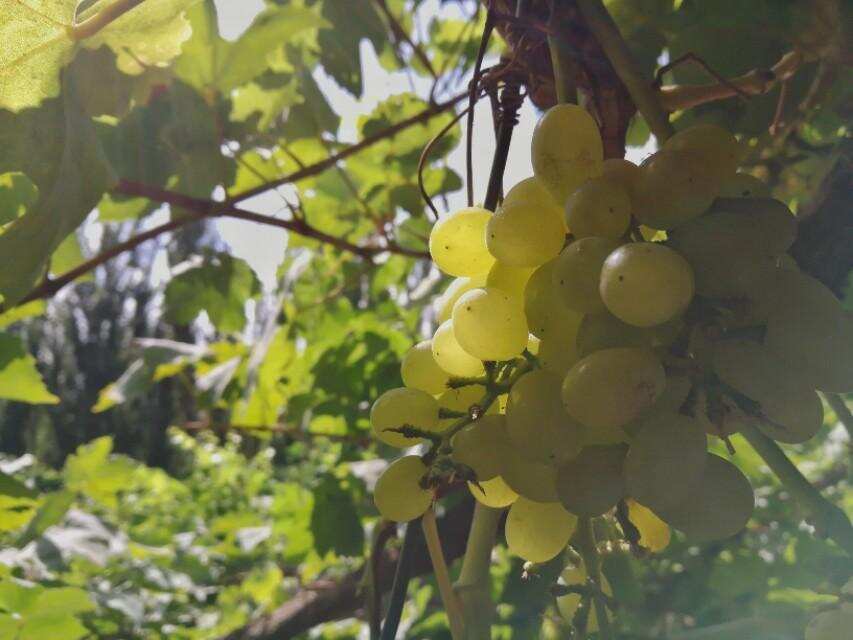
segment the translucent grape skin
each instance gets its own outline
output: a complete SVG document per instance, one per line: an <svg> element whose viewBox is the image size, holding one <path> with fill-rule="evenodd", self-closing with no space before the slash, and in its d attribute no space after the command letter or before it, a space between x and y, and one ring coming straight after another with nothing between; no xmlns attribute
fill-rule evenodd
<svg viewBox="0 0 853 640"><path fill-rule="evenodd" d="M556 299L553 281L553 271L556 261L552 260L536 269L530 277L525 287L524 296L524 311L530 333L543 340L553 337L562 344L569 344L568 337L574 345L574 333L579 325L581 318L579 313L571 311ZM571 336L566 335L571 332Z"/></svg>
<svg viewBox="0 0 853 640"><path fill-rule="evenodd" d="M603 157L603 146L598 126L590 114L583 108L573 104L558 104L547 111L538 122L533 134L531 149L531 155L535 175L551 192L559 206L563 207L569 195L587 179L601 174Z"/></svg>
<svg viewBox="0 0 853 640"><path fill-rule="evenodd" d="M602 176L613 182L617 183L625 190L632 202L632 209L638 182L641 178L641 173L638 166L632 162L623 158L609 158L604 160L602 167Z"/></svg>
<svg viewBox="0 0 853 640"><path fill-rule="evenodd" d="M668 524L680 530L693 542L705 542L724 539L733 536L744 528L750 517L754 508L754 497L752 488L748 480L733 464L718 456L708 453L703 477L687 500L674 508L657 512Z"/></svg>
<svg viewBox="0 0 853 640"><path fill-rule="evenodd" d="M480 482L478 486L470 482L468 484L469 491L477 501L488 507L497 508L503 508L509 506L519 498L518 494L510 488L500 476L497 476L492 479Z"/></svg>
<svg viewBox="0 0 853 640"><path fill-rule="evenodd" d="M626 502L629 520L637 528L640 535L639 545L657 554L662 551L668 546L671 539L671 534L669 526L650 509L635 500L628 498Z"/></svg>
<svg viewBox="0 0 853 640"><path fill-rule="evenodd" d="M441 394L447 389L446 385L450 376L436 362L432 350L432 340L426 340L418 343L409 349L401 360L401 375L404 385L409 388L418 389L435 396Z"/></svg>
<svg viewBox="0 0 853 640"><path fill-rule="evenodd" d="M668 324L650 328L637 327L623 322L606 310L599 313L592 313L584 315L577 336L577 349L579 357L583 357L601 349L620 347L652 347L670 344L678 335L678 327L675 322L673 327Z"/></svg>
<svg viewBox="0 0 853 640"><path fill-rule="evenodd" d="M606 258L620 246L617 241L608 238L588 237L573 242L565 248L554 262L552 270L552 281L557 299L568 308L579 313L595 313L604 311L605 306L599 291L602 269Z"/></svg>
<svg viewBox="0 0 853 640"><path fill-rule="evenodd" d="M693 153L702 158L703 163L706 170L715 173L721 184L730 179L734 176L741 157L741 147L734 135L722 127L713 124L703 123L686 128L676 133L665 142L663 149L669 151L677 151Z"/></svg>
<svg viewBox="0 0 853 640"><path fill-rule="evenodd" d="M500 476L513 491L520 495L537 502L558 502L558 497L556 491L556 468L551 465L526 459L519 455L510 447L504 447L501 451L501 471Z"/></svg>
<svg viewBox="0 0 853 640"><path fill-rule="evenodd" d="M770 198L772 194L769 186L757 177L747 173L735 173L723 182L720 190L719 197L728 198Z"/></svg>
<svg viewBox="0 0 853 640"><path fill-rule="evenodd" d="M437 320L439 324L443 323L450 319L453 307L460 296L471 289L482 287L486 285L487 274L483 274L468 278L457 278L452 281L441 295L436 298L435 305Z"/></svg>
<svg viewBox="0 0 853 640"><path fill-rule="evenodd" d="M432 340L432 349L436 364L452 376L463 377L474 377L484 375L483 363L463 349L456 338L452 319L444 322L437 329Z"/></svg>
<svg viewBox="0 0 853 640"><path fill-rule="evenodd" d="M703 426L693 418L674 413L656 416L647 422L631 442L625 462L625 481L628 494L653 510L665 509L676 506L689 497L696 485L702 478L706 461L707 442Z"/></svg>
<svg viewBox="0 0 853 640"><path fill-rule="evenodd" d="M621 427L639 416L642 412L653 404L662 393L666 384L666 376L660 360L651 350L642 348L614 348L595 352L577 362L567 374L562 387L562 397L564 406L569 415L588 427L606 429Z"/></svg>
<svg viewBox="0 0 853 640"><path fill-rule="evenodd" d="M517 267L509 266L497 260L491 268L487 276L484 287L498 289L519 300L523 300L524 292L527 283L535 268L529 267Z"/></svg>
<svg viewBox="0 0 853 640"><path fill-rule="evenodd" d="M482 361L499 361L508 360L521 354L526 347L528 339L528 329L526 319L520 301L511 297L501 290L486 287L469 291L461 296L454 307L452 318L454 334L460 346L468 353Z"/></svg>
<svg viewBox="0 0 853 640"><path fill-rule="evenodd" d="M507 445L506 435L505 416L499 415L487 415L460 430L452 439L452 456L455 461L466 465L474 471L479 482L490 480L498 475L501 469L500 458L500 447Z"/></svg>
<svg viewBox="0 0 853 640"><path fill-rule="evenodd" d="M418 456L404 456L391 463L380 476L374 489L374 502L381 515L385 518L397 522L407 522L422 515L429 507L432 501L432 492L421 487L419 483L421 479L427 472L427 467Z"/></svg>
<svg viewBox="0 0 853 640"><path fill-rule="evenodd" d="M494 261L485 244L485 228L493 213L481 207L469 207L457 211L441 219L433 226L429 240L429 248L432 259L441 271L450 275L460 277L466 276L471 277L487 273Z"/></svg>
<svg viewBox="0 0 853 640"><path fill-rule="evenodd" d="M814 436L823 424L823 405L819 397L799 371L788 366L771 351L757 342L740 339L720 341L714 345L713 358L713 367L720 379L756 403L766 419L758 421L757 426L768 436L781 442L792 444L802 443Z"/></svg>
<svg viewBox="0 0 853 640"><path fill-rule="evenodd" d="M565 224L575 238L599 237L617 240L625 234L630 223L632 205L628 192L616 181L605 176L600 176L589 180L580 186L567 200L565 210Z"/></svg>
<svg viewBox="0 0 853 640"><path fill-rule="evenodd" d="M561 250L565 241L565 224L559 217L555 217L549 209L542 209L530 203L516 201L510 204L504 203L490 219L486 228L486 244L490 253L498 260L508 265L518 267L536 267L555 257Z"/></svg>
<svg viewBox="0 0 853 640"><path fill-rule="evenodd" d="M614 251L605 261L601 271L600 289L601 297L608 310L626 323L642 327L649 327L662 324L683 313L693 298L694 290L694 279L692 267L679 253L665 246L655 243L642 242L625 245Z"/></svg>
<svg viewBox="0 0 853 640"><path fill-rule="evenodd" d="M523 203L542 212L543 216L557 217L563 223L563 211L542 181L534 176L523 180L512 187L506 194L502 204L506 206L515 206ZM568 231L564 225L563 236Z"/></svg>
<svg viewBox="0 0 853 640"><path fill-rule="evenodd" d="M553 558L565 548L577 525L577 517L567 512L559 503L539 503L520 497L510 506L505 527L505 533L508 547L511 552L530 562L545 562Z"/></svg>
<svg viewBox="0 0 853 640"><path fill-rule="evenodd" d="M595 517L603 514L615 506L617 502L625 496L625 490L623 476L623 466L627 448L623 444L613 446L592 446L584 448L576 459L563 464L557 469L556 486L557 494L562 504L569 512L582 517Z"/></svg>
<svg viewBox="0 0 853 640"><path fill-rule="evenodd" d="M683 151L666 151L662 150L648 157L640 166L641 176L637 182L633 204L633 214L640 223L654 229L666 230L675 228L699 216L707 211L719 194L722 178L714 171L709 171L705 161L701 155Z"/></svg>
<svg viewBox="0 0 853 640"><path fill-rule="evenodd" d="M373 404L370 414L370 420L374 436L379 440L394 447L404 448L415 445L422 440L415 438L408 438L399 433L387 430L409 425L425 431L439 431L439 406L435 398L420 389L396 388L385 392Z"/></svg>
<svg viewBox="0 0 853 640"><path fill-rule="evenodd" d="M510 391L506 411L506 432L514 454L536 461L553 464L574 458L579 452L582 444L582 428L566 414L561 401L561 379L553 373L541 369L526 373L515 383Z"/></svg>

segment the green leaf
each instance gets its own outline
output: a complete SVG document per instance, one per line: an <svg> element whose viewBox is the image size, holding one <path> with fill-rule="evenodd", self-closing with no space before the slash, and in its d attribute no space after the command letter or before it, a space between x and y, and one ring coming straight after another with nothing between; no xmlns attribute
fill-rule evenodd
<svg viewBox="0 0 853 640"><path fill-rule="evenodd" d="M0 609L11 613L22 614L30 610L36 602L38 598L45 590L40 586L28 587L12 580L3 580L0 584Z"/></svg>
<svg viewBox="0 0 853 640"><path fill-rule="evenodd" d="M315 548L321 556L331 551L338 555L358 556L362 553L364 544L364 532L351 494L342 487L340 482L334 477L328 475L323 477L314 494L314 506L311 517L311 530L314 537Z"/></svg>
<svg viewBox="0 0 853 640"><path fill-rule="evenodd" d="M244 304L260 291L260 287L257 278L249 266L243 261L224 254L218 254L203 266L193 268L173 278L166 288L165 296L168 318L179 324L190 324L201 311L206 311L212 323L223 332L233 332L241 330L245 323Z"/></svg>
<svg viewBox="0 0 853 640"><path fill-rule="evenodd" d="M377 51L381 51L388 37L384 26L372 2L360 2L350 3L327 1L322 3L322 16L328 20L330 28L324 29L319 33L318 44L320 60L325 70L342 86L355 96L361 96L363 85L361 73L361 64L360 45L363 39L369 40Z"/></svg>
<svg viewBox="0 0 853 640"><path fill-rule="evenodd" d="M24 621L17 640L44 640L48 638L61 638L65 640L78 640L89 635L89 631L76 617L60 611L45 611L27 617Z"/></svg>
<svg viewBox="0 0 853 640"><path fill-rule="evenodd" d="M35 404L55 404L59 402L59 398L48 391L35 365L35 360L26 350L20 339L7 333L0 333L0 398Z"/></svg>
<svg viewBox="0 0 853 640"><path fill-rule="evenodd" d="M30 521L27 527L16 542L16 546L21 547L38 537L50 527L60 522L67 512L74 500L72 492L62 490L47 495L34 516Z"/></svg>
<svg viewBox="0 0 853 640"><path fill-rule="evenodd" d="M0 472L0 495L18 498L35 498L39 494L11 476L1 471Z"/></svg>
<svg viewBox="0 0 853 640"><path fill-rule="evenodd" d="M33 300L33 301L20 305L0 314L0 329L4 329L20 321L30 318L38 316L44 313L46 306L44 300Z"/></svg>
<svg viewBox="0 0 853 640"><path fill-rule="evenodd" d="M107 385L99 391L98 399L91 409L92 413L101 413L132 398L137 397L146 391L151 387L152 372L141 358L133 361L121 376L114 382Z"/></svg>
<svg viewBox="0 0 853 640"><path fill-rule="evenodd" d="M36 201L38 192L33 183L21 172L8 172L0 176L0 225L3 225L23 215L28 207Z"/></svg>
<svg viewBox="0 0 853 640"><path fill-rule="evenodd" d="M63 473L67 488L72 491L78 491L103 504L113 509L117 504L117 494L129 487L133 472L133 465L128 459L110 456L113 444L111 436L104 436L78 448L66 461Z"/></svg>
<svg viewBox="0 0 853 640"><path fill-rule="evenodd" d="M50 259L50 272L57 275L62 274L76 267L82 263L84 259L77 234L72 231L60 244L56 249ZM76 282L91 280L92 277L91 273L78 278Z"/></svg>

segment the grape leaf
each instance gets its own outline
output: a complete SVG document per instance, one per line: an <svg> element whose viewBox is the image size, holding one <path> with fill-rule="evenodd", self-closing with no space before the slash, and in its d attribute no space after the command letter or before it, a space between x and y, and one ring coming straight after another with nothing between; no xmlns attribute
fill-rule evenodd
<svg viewBox="0 0 853 640"><path fill-rule="evenodd" d="M55 404L59 402L58 398L47 390L35 365L35 359L27 352L19 338L5 333L0 333L0 398L35 404Z"/></svg>
<svg viewBox="0 0 853 640"><path fill-rule="evenodd" d="M364 534L351 494L343 489L339 481L333 477L326 475L314 492L314 505L311 517L311 530L314 537L315 548L320 555L324 555L330 550L339 555L357 556L363 552Z"/></svg>

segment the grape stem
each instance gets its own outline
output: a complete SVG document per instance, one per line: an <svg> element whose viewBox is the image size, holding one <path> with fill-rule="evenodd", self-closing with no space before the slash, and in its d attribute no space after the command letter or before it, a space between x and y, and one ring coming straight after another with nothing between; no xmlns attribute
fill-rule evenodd
<svg viewBox="0 0 853 640"><path fill-rule="evenodd" d="M606 603L601 585L601 566L591 518L584 517L579 519L577 531L574 538L573 545L582 558L588 578L592 584L592 600L597 616L601 640L612 640L614 636L612 630Z"/></svg>
<svg viewBox="0 0 853 640"><path fill-rule="evenodd" d="M572 51L571 45L565 40L560 38L558 34L563 31L556 21L555 1L551 0L550 4L551 14L549 21L549 30L547 38L554 76L554 83L557 102L561 104L568 103L576 104L578 102L577 95L577 87L574 79L581 74L575 61L576 52Z"/></svg>
<svg viewBox="0 0 853 640"><path fill-rule="evenodd" d="M668 139L675 132L663 107L650 79L645 78L633 55L608 11L601 0L577 0L577 5L589 29L598 41L627 90L639 111L660 143Z"/></svg>
<svg viewBox="0 0 853 640"><path fill-rule="evenodd" d="M431 507L422 517L422 526L429 555L433 567L433 571L439 591L447 616L453 640L465 640L465 623L460 602L453 588L443 551L441 545L434 512Z"/></svg>
<svg viewBox="0 0 853 640"><path fill-rule="evenodd" d="M465 625L465 640L491 640L491 625L494 606L491 597L491 581L490 577L491 555L502 510L487 507L480 502L476 502L460 575L454 587L461 603Z"/></svg>
<svg viewBox="0 0 853 640"><path fill-rule="evenodd" d="M835 414L838 420L845 428L850 438L853 439L853 415L845 402L844 398L840 395L835 393L824 393L823 395Z"/></svg>
<svg viewBox="0 0 853 640"><path fill-rule="evenodd" d="M93 36L114 21L143 2L145 0L117 0L116 2L103 8L95 14L79 23L75 23L70 27L69 32L70 37L75 41L79 41Z"/></svg>
<svg viewBox="0 0 853 640"><path fill-rule="evenodd" d="M746 424L740 429L743 436L774 473L785 488L809 515L814 524L829 538L833 540L850 555L853 555L853 526L843 510L826 499L802 474L786 455L779 445L752 425Z"/></svg>

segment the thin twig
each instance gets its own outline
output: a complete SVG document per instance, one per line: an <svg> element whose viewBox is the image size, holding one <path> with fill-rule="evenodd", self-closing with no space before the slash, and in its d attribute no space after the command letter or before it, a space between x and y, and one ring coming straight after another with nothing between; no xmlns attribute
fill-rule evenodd
<svg viewBox="0 0 853 640"><path fill-rule="evenodd" d="M573 545L582 558L586 571L588 580L592 583L594 590L592 599L595 610L599 628L600 640L610 640L614 638L608 613L606 601L603 596L600 558L596 545L594 532L591 518L585 517L579 519L578 526Z"/></svg>
<svg viewBox="0 0 853 640"><path fill-rule="evenodd" d="M407 524L402 547L398 560L388 608L381 634L381 640L395 640L402 614L402 610L406 600L406 596L410 577L412 557L421 529L416 519Z"/></svg>
<svg viewBox="0 0 853 640"><path fill-rule="evenodd" d="M433 567L434 575L446 612L453 640L464 640L465 634L465 625L460 603L456 594L453 589L447 565L441 545L434 512L431 507L422 517L422 525L427 547Z"/></svg>
<svg viewBox="0 0 853 640"><path fill-rule="evenodd" d="M845 428L849 436L853 441L853 414L841 395L834 393L824 393L823 395L835 414L838 420Z"/></svg>
<svg viewBox="0 0 853 640"><path fill-rule="evenodd" d="M114 21L146 0L117 0L112 4L107 6L82 22L74 24L69 31L72 39L79 41L93 36Z"/></svg>
<svg viewBox="0 0 853 640"><path fill-rule="evenodd" d="M419 188L422 196L425 202L434 215L434 219L438 221L439 213L425 187L423 176L423 171L425 167L427 159L432 149L437 142L470 111L470 107L467 107L458 114L439 132L432 138L424 148L419 159L417 175Z"/></svg>
<svg viewBox="0 0 853 640"><path fill-rule="evenodd" d="M387 4L386 0L374 0L374 1L387 20L391 29L395 36L408 44L413 53L424 66L433 79L437 79L438 76L428 57L421 47L413 41L397 19L390 10Z"/></svg>
<svg viewBox="0 0 853 640"><path fill-rule="evenodd" d="M474 200L473 173L473 135L475 107L479 90L479 81L483 60L494 25L494 20L491 8L489 7L479 47L468 94L468 105L466 137L466 165L467 199L468 207L473 206Z"/></svg>

